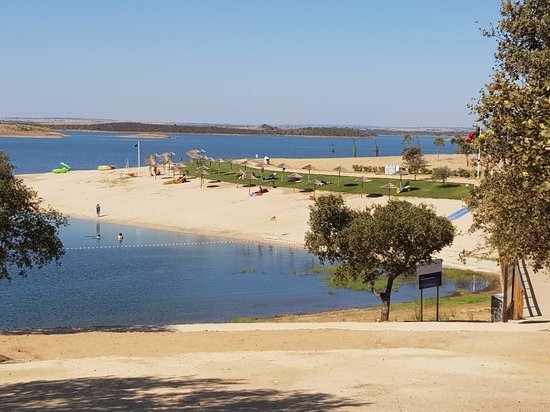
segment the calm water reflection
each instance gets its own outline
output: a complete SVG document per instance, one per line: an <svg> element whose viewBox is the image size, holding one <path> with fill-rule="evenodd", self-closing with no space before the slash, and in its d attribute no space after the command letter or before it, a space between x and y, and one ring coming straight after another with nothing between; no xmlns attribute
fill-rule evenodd
<svg viewBox="0 0 550 412"><path fill-rule="evenodd" d="M16 278L11 282L0 281L0 328L150 324L163 324L228 321L239 316L260 317L271 316L283 313L299 313L378 304L378 299L367 293L332 289L324 284L322 275L312 274L312 268L318 265L317 258L302 251L276 246L251 243L219 243L227 240L104 223L98 224L94 221L71 220L71 226L63 230L62 235L67 251L61 266L49 266L39 271L34 269L27 278ZM419 298L417 286L402 286L394 296L395 302ZM444 284L443 294L452 292L453 284ZM124 241L118 242L116 236L118 232L124 233ZM102 239L95 239L98 231Z"/></svg>

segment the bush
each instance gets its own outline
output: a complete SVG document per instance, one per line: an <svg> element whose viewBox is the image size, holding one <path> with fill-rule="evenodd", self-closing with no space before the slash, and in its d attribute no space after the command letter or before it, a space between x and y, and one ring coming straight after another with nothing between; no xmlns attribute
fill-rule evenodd
<svg viewBox="0 0 550 412"><path fill-rule="evenodd" d="M446 166L442 167L434 168L432 172L432 179L435 180L441 180L443 184L445 184L448 177L452 176L452 172L450 168Z"/></svg>
<svg viewBox="0 0 550 412"><path fill-rule="evenodd" d="M377 173L383 173L384 171L384 167L376 166L353 165L352 165L352 168L354 172L358 172Z"/></svg>
<svg viewBox="0 0 550 412"><path fill-rule="evenodd" d="M467 178L471 177L471 172L463 168L459 168L459 169L455 171L455 175L461 177Z"/></svg>

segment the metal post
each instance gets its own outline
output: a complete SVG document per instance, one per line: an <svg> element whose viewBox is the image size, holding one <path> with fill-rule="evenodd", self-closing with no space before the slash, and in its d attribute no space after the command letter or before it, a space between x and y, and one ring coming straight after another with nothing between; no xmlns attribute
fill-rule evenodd
<svg viewBox="0 0 550 412"><path fill-rule="evenodd" d="M423 289L421 289L421 293L420 306L420 321L423 321Z"/></svg>
<svg viewBox="0 0 550 412"><path fill-rule="evenodd" d="M478 148L477 165L477 179L481 178L480 177L480 154L481 150L482 149Z"/></svg>
<svg viewBox="0 0 550 412"><path fill-rule="evenodd" d="M436 305L436 321L439 321L439 288L441 287L437 286L437 290Z"/></svg>
<svg viewBox="0 0 550 412"><path fill-rule="evenodd" d="M138 141L137 144L137 176L139 176L140 172L140 141Z"/></svg>

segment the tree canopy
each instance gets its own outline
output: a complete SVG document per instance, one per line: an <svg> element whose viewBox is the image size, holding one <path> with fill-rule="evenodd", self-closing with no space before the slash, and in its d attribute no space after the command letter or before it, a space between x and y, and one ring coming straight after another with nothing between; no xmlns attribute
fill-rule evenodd
<svg viewBox="0 0 550 412"><path fill-rule="evenodd" d="M320 196L310 208L309 230L305 237L305 245L308 251L318 256L321 262L339 263L334 277L336 282L345 283L346 279L352 278L360 281L367 285L368 289L380 298L382 303L381 320L388 321L392 289L394 281L397 277L415 275L418 265L432 261L432 254L451 244L454 238L455 230L451 222L444 217L437 216L432 208L424 204L417 206L405 201L392 200L386 205L376 205L363 211L355 211L346 206L340 195ZM382 289L376 289L375 281L381 278L387 281Z"/></svg>
<svg viewBox="0 0 550 412"><path fill-rule="evenodd" d="M405 147L402 152L402 159L407 167L409 172L415 175L415 181L416 179L416 175L421 172L422 169L427 168L428 164L423 155L419 146L414 146L410 147Z"/></svg>
<svg viewBox="0 0 550 412"><path fill-rule="evenodd" d="M501 18L497 26L483 32L485 36L497 39L496 63L493 70L491 82L481 90L478 101L472 108L482 126L482 132L473 144L481 150L485 172L479 187L474 191L467 204L473 209L474 221L473 229L481 229L486 232L489 245L497 250L501 259L512 262L522 259L530 260L535 269L550 268L550 43L550 3L546 0L525 0L521 1L502 1Z"/></svg>
<svg viewBox="0 0 550 412"><path fill-rule="evenodd" d="M17 178L13 175L13 168L6 154L0 150L0 279L10 279L12 274L26 275L28 269L35 267L41 267L52 261L58 262L64 253L63 245L58 236L58 228L66 223L66 219L57 211L49 207L44 209L41 205L42 201L33 190L25 186L21 179Z"/></svg>

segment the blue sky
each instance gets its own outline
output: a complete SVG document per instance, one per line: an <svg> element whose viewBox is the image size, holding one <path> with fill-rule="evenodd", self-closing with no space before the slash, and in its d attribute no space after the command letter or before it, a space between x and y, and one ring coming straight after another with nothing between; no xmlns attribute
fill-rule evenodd
<svg viewBox="0 0 550 412"><path fill-rule="evenodd" d="M471 126L475 119L469 115L467 105L490 78L496 41L482 37L478 29L499 21L500 0L431 1L427 0L288 0L76 1L0 0L0 117L78 117L144 121L250 124L321 124L397 126Z"/></svg>

